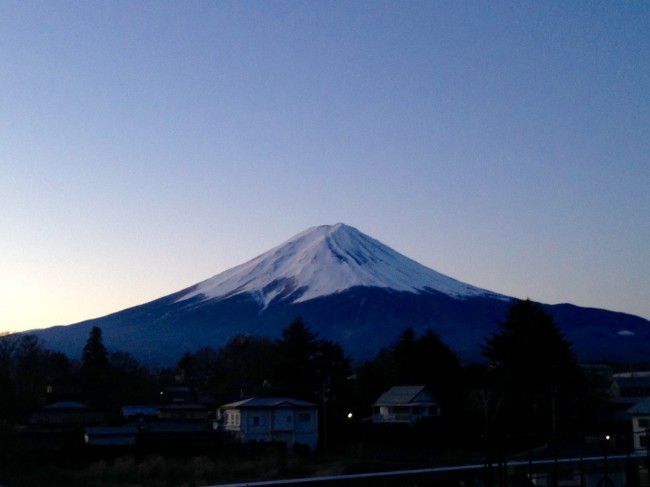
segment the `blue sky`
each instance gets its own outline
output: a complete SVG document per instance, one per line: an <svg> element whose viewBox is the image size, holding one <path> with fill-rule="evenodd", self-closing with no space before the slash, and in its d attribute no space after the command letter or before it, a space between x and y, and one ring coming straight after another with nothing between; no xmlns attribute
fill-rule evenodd
<svg viewBox="0 0 650 487"><path fill-rule="evenodd" d="M132 306L185 287L254 256L309 226L343 220L424 264L469 283L511 295L620 310L650 316L650 4L638 2L5 2L0 8L0 331L74 322Z"/></svg>

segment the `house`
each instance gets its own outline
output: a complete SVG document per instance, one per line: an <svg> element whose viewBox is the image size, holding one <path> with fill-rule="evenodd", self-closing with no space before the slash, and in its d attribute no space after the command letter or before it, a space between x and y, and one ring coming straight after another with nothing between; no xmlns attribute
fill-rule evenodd
<svg viewBox="0 0 650 487"><path fill-rule="evenodd" d="M159 417L161 420L192 421L196 420L199 421L207 421L208 415L208 408L202 405L193 403L174 403L160 406L159 411Z"/></svg>
<svg viewBox="0 0 650 487"><path fill-rule="evenodd" d="M104 419L104 414L98 411L94 411L88 408L85 404L74 401L60 401L49 405L39 411L32 414L29 420L30 424L51 425L77 425L96 424L101 423Z"/></svg>
<svg viewBox="0 0 650 487"><path fill-rule="evenodd" d="M395 386L382 394L373 405L372 423L392 423L413 424L423 419L440 416L440 410L439 406L425 386L419 385L411 386Z"/></svg>
<svg viewBox="0 0 650 487"><path fill-rule="evenodd" d="M650 371L639 371L637 372L623 372L613 374L613 379L622 397L627 397L642 398L650 396Z"/></svg>
<svg viewBox="0 0 650 487"><path fill-rule="evenodd" d="M647 450L650 446L648 442L648 435L650 432L650 397L647 397L639 402L627 411L632 419L633 442L635 450Z"/></svg>
<svg viewBox="0 0 650 487"><path fill-rule="evenodd" d="M191 403L196 402L197 398L195 391L191 388L184 386L170 386L164 388L160 393L160 397L163 402L170 403Z"/></svg>
<svg viewBox="0 0 650 487"><path fill-rule="evenodd" d="M264 398L254 397L223 405L219 408L218 415L223 429L232 433L240 442L283 442L290 448L297 444L305 445L312 449L316 448L318 441L318 406L305 401L288 398Z"/></svg>
<svg viewBox="0 0 650 487"><path fill-rule="evenodd" d="M615 381L613 368L604 364L581 364L580 366L584 373L586 379L591 388L601 397L605 398L620 397L620 389L618 383Z"/></svg>

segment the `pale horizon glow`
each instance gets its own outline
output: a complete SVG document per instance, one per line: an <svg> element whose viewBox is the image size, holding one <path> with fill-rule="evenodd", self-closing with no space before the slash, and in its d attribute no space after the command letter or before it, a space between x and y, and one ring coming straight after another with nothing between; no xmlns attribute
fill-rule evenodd
<svg viewBox="0 0 650 487"><path fill-rule="evenodd" d="M0 332L74 323L141 304L195 284L254 257L311 226L344 222L424 265L466 283L506 295L552 303L567 302L650 317L650 40L650 4L402 2L110 2L6 2L0 5L0 309Z"/></svg>

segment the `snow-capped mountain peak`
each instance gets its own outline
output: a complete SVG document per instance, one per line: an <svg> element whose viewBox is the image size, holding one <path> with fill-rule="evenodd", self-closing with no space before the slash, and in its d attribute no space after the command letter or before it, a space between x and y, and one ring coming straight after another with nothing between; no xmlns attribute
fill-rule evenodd
<svg viewBox="0 0 650 487"><path fill-rule="evenodd" d="M433 290L458 298L485 295L496 297L502 296L466 284L432 270L404 256L353 227L340 223L309 228L280 245L247 262L219 274L198 284L181 297L179 301L198 296L204 299L220 299L244 293L252 294L265 307L276 298L283 298L295 303L337 293L356 286L387 288L398 291L423 292Z"/></svg>

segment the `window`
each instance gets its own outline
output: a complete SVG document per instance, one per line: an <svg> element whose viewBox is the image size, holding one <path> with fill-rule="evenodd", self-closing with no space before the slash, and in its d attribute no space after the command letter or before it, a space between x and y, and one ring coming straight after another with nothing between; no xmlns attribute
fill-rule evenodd
<svg viewBox="0 0 650 487"><path fill-rule="evenodd" d="M639 428L649 428L650 426L650 419L646 418L639 418L638 420L638 424Z"/></svg>
<svg viewBox="0 0 650 487"><path fill-rule="evenodd" d="M298 417L301 422L309 422L311 421L311 417L310 413L306 413L302 412L304 413L299 413Z"/></svg>
<svg viewBox="0 0 650 487"><path fill-rule="evenodd" d="M648 447L648 439L647 435L643 434L645 435L640 435L639 438L640 446L646 448Z"/></svg>
<svg viewBox="0 0 650 487"><path fill-rule="evenodd" d="M228 425L232 425L239 426L240 424L240 416L238 412L227 412L226 415L226 422Z"/></svg>

